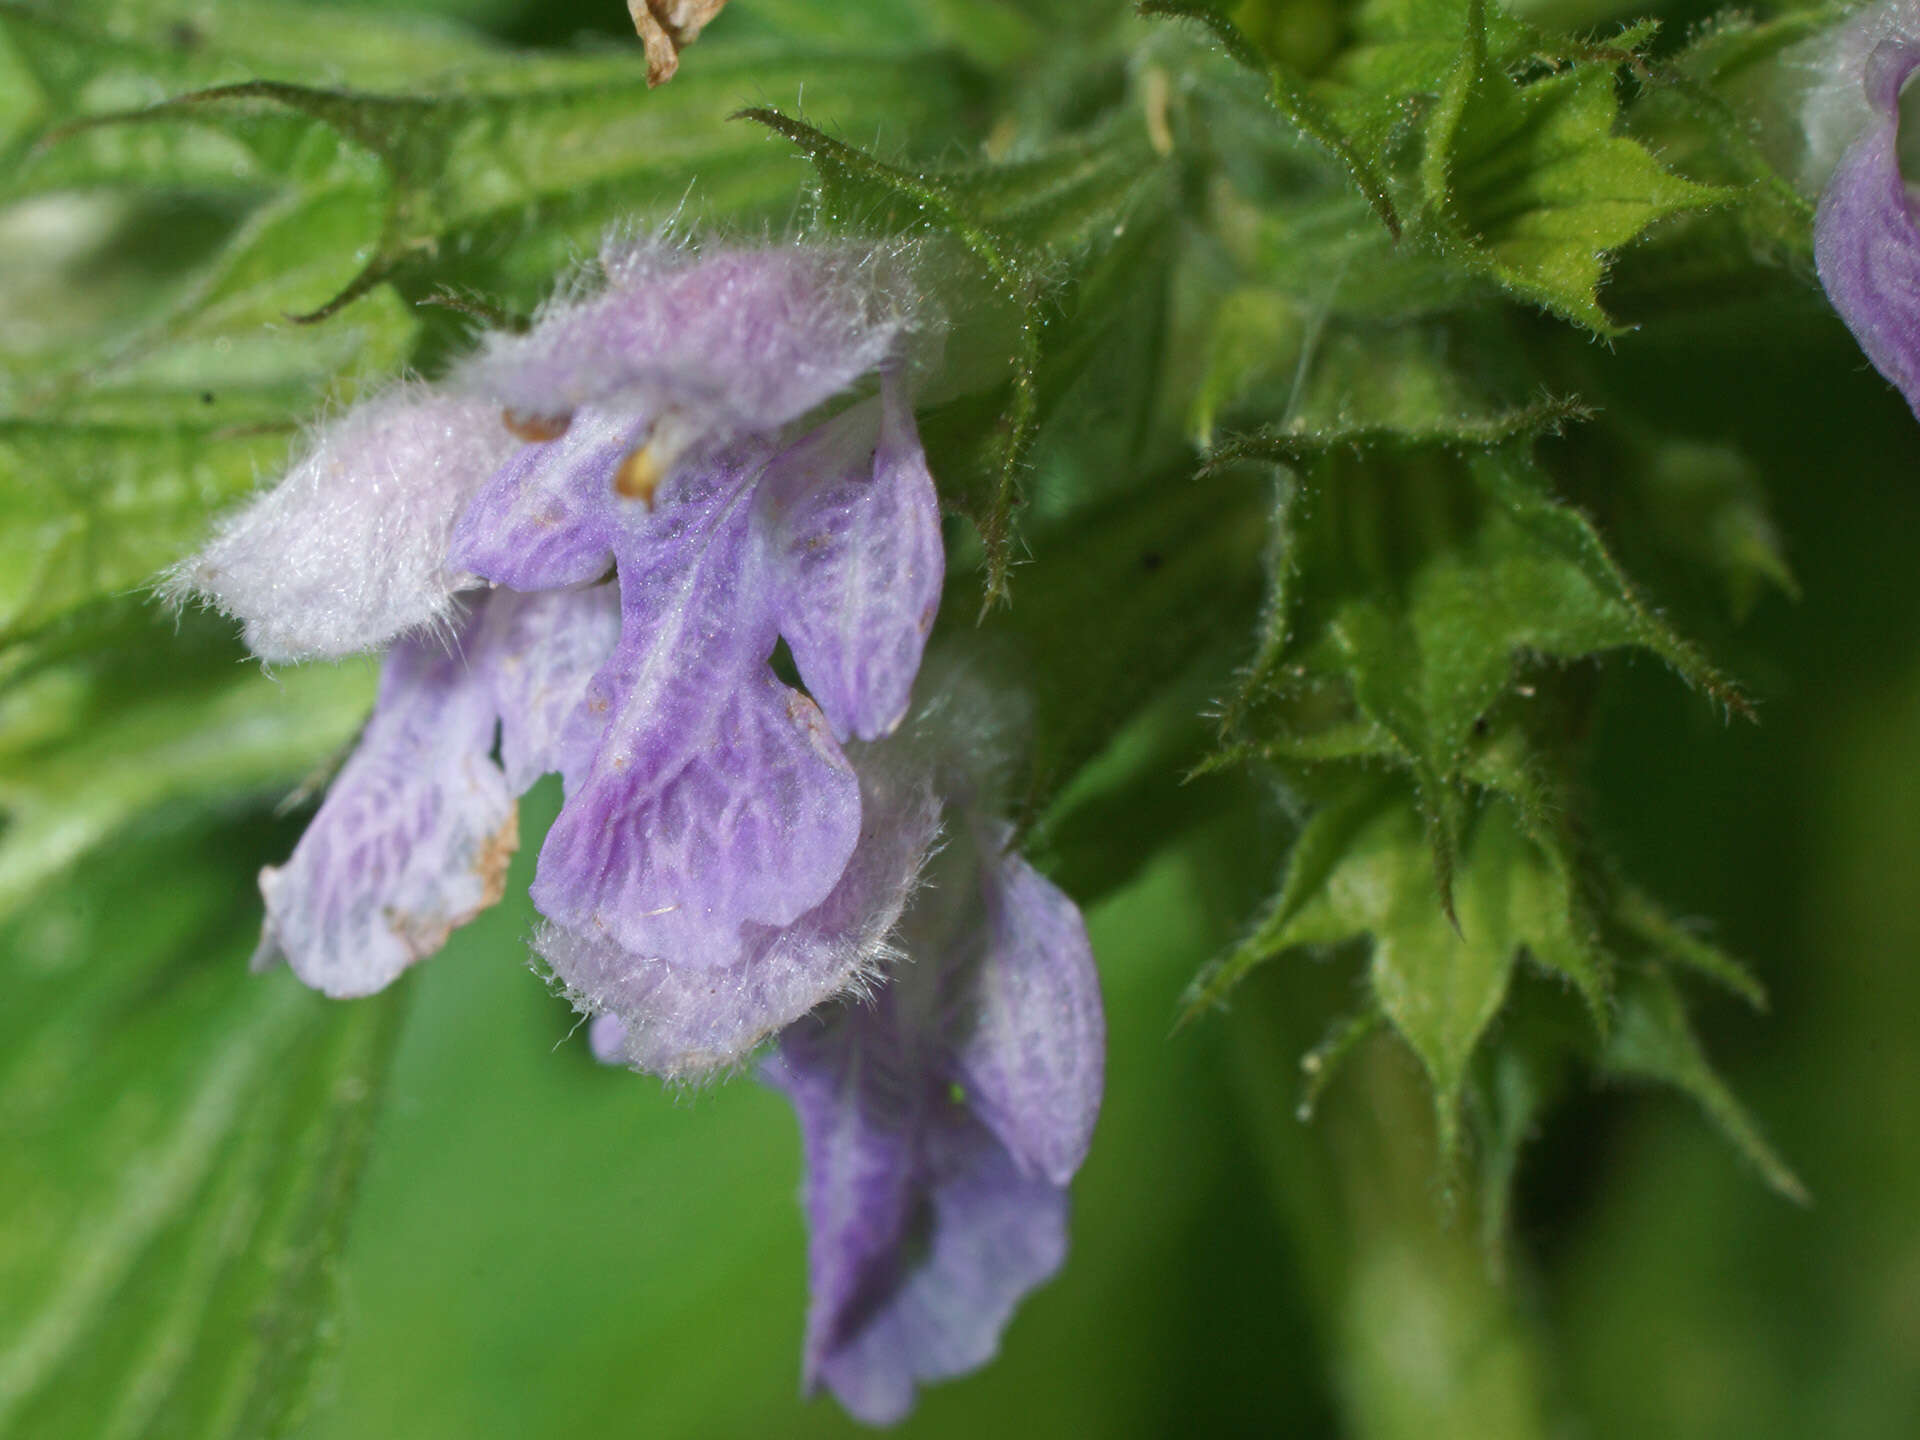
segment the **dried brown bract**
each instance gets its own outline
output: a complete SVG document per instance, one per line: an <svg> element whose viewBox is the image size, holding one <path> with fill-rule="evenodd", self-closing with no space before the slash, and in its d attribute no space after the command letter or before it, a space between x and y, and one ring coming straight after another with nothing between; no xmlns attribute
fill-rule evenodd
<svg viewBox="0 0 1920 1440"><path fill-rule="evenodd" d="M694 41L703 29L722 9L727 0L628 0L629 11L647 54L649 87L657 86L671 79L677 71L679 51Z"/></svg>

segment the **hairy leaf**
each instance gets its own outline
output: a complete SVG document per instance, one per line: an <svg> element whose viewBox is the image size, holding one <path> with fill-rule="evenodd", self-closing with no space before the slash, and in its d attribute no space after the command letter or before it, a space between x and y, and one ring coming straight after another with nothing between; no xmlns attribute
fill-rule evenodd
<svg viewBox="0 0 1920 1440"><path fill-rule="evenodd" d="M1443 1146L1450 1154L1458 1142L1461 1096L1479 1042L1505 998L1513 966L1523 949L1548 968L1578 973L1600 969L1593 938L1563 873L1531 842L1510 806L1496 801L1481 809L1461 850L1454 877L1457 928L1439 904L1432 852L1419 821L1399 786L1354 787L1347 802L1321 811L1302 835L1277 902L1248 940L1198 981L1189 1003L1214 1004L1252 967L1301 947L1324 947L1370 938L1369 980L1374 1004L1419 1057L1433 1084Z"/></svg>
<svg viewBox="0 0 1920 1440"><path fill-rule="evenodd" d="M259 834L202 828L130 840L0 928L0 959L10 997L0 1029L0 1363L0 1434L50 1440L169 1434L233 1438L287 1434L302 1418L336 1301L334 1265L403 1008L399 994L349 1007L331 1005L283 976L251 977L244 962L258 913L247 878Z"/></svg>
<svg viewBox="0 0 1920 1440"><path fill-rule="evenodd" d="M1638 142L1614 134L1617 109L1612 63L1588 64L1518 85L1496 61L1483 0L1469 0L1465 45L1435 111L1422 163L1423 200L1449 253L1515 294L1603 334L1614 328L1595 298L1609 252L1627 244L1660 219L1722 203L1728 194L1667 172Z"/></svg>

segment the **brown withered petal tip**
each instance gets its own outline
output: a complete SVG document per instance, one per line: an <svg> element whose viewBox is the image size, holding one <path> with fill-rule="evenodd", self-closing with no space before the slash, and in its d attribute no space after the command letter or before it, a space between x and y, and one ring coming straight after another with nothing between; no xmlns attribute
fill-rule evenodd
<svg viewBox="0 0 1920 1440"><path fill-rule="evenodd" d="M679 51L694 41L703 29L723 7L727 0L628 0L628 8L638 35L644 43L648 64L648 85L653 88L671 79L677 71Z"/></svg>
<svg viewBox="0 0 1920 1440"><path fill-rule="evenodd" d="M531 443L551 442L564 436L571 424L572 414L548 415L531 415L507 409L502 411L502 421L508 431L521 440Z"/></svg>

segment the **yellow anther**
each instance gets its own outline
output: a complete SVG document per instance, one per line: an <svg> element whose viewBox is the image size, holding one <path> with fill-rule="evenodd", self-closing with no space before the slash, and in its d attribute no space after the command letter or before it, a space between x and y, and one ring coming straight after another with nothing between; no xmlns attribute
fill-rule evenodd
<svg viewBox="0 0 1920 1440"><path fill-rule="evenodd" d="M616 493L625 498L641 500L651 509L656 493L668 472L653 444L646 443L632 450L622 461L615 473L613 487Z"/></svg>

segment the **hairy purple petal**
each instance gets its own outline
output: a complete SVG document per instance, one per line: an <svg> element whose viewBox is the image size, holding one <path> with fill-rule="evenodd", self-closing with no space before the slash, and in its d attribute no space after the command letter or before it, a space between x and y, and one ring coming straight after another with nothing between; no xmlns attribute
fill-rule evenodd
<svg viewBox="0 0 1920 1440"><path fill-rule="evenodd" d="M226 519L207 547L169 572L164 589L177 601L196 595L243 622L246 641L259 657L274 662L343 655L379 648L401 634L449 623L457 591L472 580L447 561L448 538L464 505L516 444L492 408L402 385L354 408L316 430L281 482Z"/></svg>
<svg viewBox="0 0 1920 1440"><path fill-rule="evenodd" d="M852 1414L871 1423L892 1423L908 1412L918 1384L965 1372L989 1360L1019 1299L1058 1270L1066 1252L1066 1187L1084 1156L1099 1104L1105 1027L1085 927L1073 902L1005 847L1009 827L978 815L959 797L964 822L900 925L906 957L891 968L869 1004L846 1000L788 1028L764 1073L796 1107L805 1146L811 1296L805 1354L806 1383L828 1385ZM865 756L902 748L928 767L925 737L912 734L861 752Z"/></svg>
<svg viewBox="0 0 1920 1440"><path fill-rule="evenodd" d="M1832 303L1877 369L1897 386L1920 418L1920 229L1898 159L1899 97L1902 84L1920 63L1920 36L1898 27L1873 46L1859 75L1870 114L1864 128L1846 149L1821 199L1815 222L1815 255L1821 281Z"/></svg>
<svg viewBox="0 0 1920 1440"><path fill-rule="evenodd" d="M604 576L612 565L616 535L642 502L619 500L613 489L614 476L624 458L647 437L652 418L583 408L556 440L525 445L494 473L461 516L451 535L448 563L495 583L526 591L588 583Z"/></svg>
<svg viewBox="0 0 1920 1440"><path fill-rule="evenodd" d="M1908 40L1920 34L1920 14L1912 0L1884 0L1855 9L1843 24L1828 28L1813 39L1789 51L1783 62L1800 72L1805 84L1800 103L1800 119L1806 142L1801 173L1814 189L1822 186L1834 170L1843 151L1867 125L1877 106L1870 102L1863 81L1869 57L1882 42Z"/></svg>
<svg viewBox="0 0 1920 1440"><path fill-rule="evenodd" d="M873 1424L893 1423L909 1411L917 1383L964 1373L989 1360L1019 1298L1056 1271L1065 1256L1065 1191L1041 1178L1023 1175L1001 1145L944 1086L925 1018L895 982L871 1010L855 1005L791 1028L765 1074L796 1106L806 1154L810 1297L804 1374L809 1387L826 1383L854 1416Z"/></svg>
<svg viewBox="0 0 1920 1440"><path fill-rule="evenodd" d="M486 596L472 663L484 673L501 724L500 755L510 793L521 795L544 773L559 771L571 781L585 774L595 747L574 720L585 707L589 682L613 651L621 630L618 591L611 583L581 589L522 593L501 589Z"/></svg>
<svg viewBox="0 0 1920 1440"><path fill-rule="evenodd" d="M1058 1271L1066 1255L1068 1198L1064 1190L1022 1173L995 1139L951 1104L942 1120L932 1126L924 1149L928 1174L912 1237L925 1250L888 1291L876 1296L862 1324L821 1358L815 1372L853 1416L871 1425L892 1424L909 1413L917 1384L963 1375L991 1361L1019 1300Z"/></svg>
<svg viewBox="0 0 1920 1440"><path fill-rule="evenodd" d="M1105 1029L1097 972L1082 916L1074 903L1015 852L987 858L982 882L987 940L978 967L968 979L952 1022L959 1036L955 1065L972 1109L1023 1167L1063 1187L1085 1160L1103 1088ZM993 840L1004 844L1005 828L996 826Z"/></svg>
<svg viewBox="0 0 1920 1440"><path fill-rule="evenodd" d="M889 373L879 400L855 407L816 430L770 464L759 498L778 572L778 619L801 675L839 737L874 740L893 731L907 711L913 681L939 603L944 567L938 500L902 384Z"/></svg>
<svg viewBox="0 0 1920 1440"><path fill-rule="evenodd" d="M643 956L683 965L726 968L747 954L750 924L785 926L825 899L847 866L859 832L859 786L812 703L762 671L739 678L717 704L708 747L662 777L645 743L635 748L627 768L601 769L607 748L588 779L567 802L545 841L533 894L537 907L561 926Z"/></svg>
<svg viewBox="0 0 1920 1440"><path fill-rule="evenodd" d="M459 387L510 408L533 414L572 413L590 405L647 417L674 411L692 432L716 435L771 432L847 388L892 353L905 327L905 295L883 258L868 250L814 246L694 249L662 241L642 240L610 244L600 259L609 287L595 294L562 298L547 308L530 331L521 335L494 334L458 377Z"/></svg>
<svg viewBox="0 0 1920 1440"><path fill-rule="evenodd" d="M727 966L742 957L745 924L786 925L824 900L844 869L859 834L858 784L811 701L779 684L764 664L775 640L771 617L759 590L748 498L757 466L721 475L705 497L669 506L620 558L623 636L611 660L592 683L578 726L601 732L593 763L548 834L533 892L536 905L562 928L643 956L679 964Z"/></svg>
<svg viewBox="0 0 1920 1440"><path fill-rule="evenodd" d="M939 827L939 807L926 781L870 751L855 762L861 785L862 827L858 845L833 891L821 904L786 927L749 926L743 958L726 967L678 965L629 952L608 941L548 926L537 933L535 945L578 1008L618 1018L618 1028L595 1029L596 1054L671 1079L693 1078L739 1063L764 1039L831 998L865 982L889 951L889 942Z"/></svg>
<svg viewBox="0 0 1920 1440"><path fill-rule="evenodd" d="M438 950L450 932L498 899L517 838L515 807L503 776L489 756L495 721L491 694L469 671L463 658L425 640L399 642L387 658L375 711L360 742L285 866L263 870L259 881L268 911L256 966L283 956L303 982L333 997L362 996L382 989L412 963Z"/></svg>
<svg viewBox="0 0 1920 1440"><path fill-rule="evenodd" d="M853 1004L791 1027L762 1073L791 1100L800 1124L806 1159L804 1202L809 1224L809 1307L804 1362L806 1384L816 1386L827 1358L853 1334L896 1285L916 1206L920 1142L928 1106L937 1100L935 1083L914 1029L899 1023L896 993L884 990L874 1008Z"/></svg>

